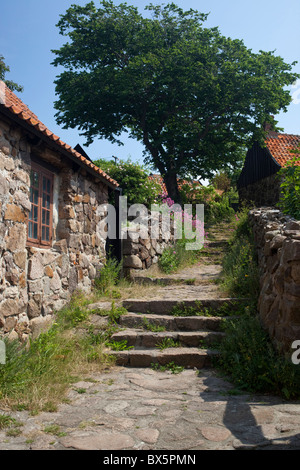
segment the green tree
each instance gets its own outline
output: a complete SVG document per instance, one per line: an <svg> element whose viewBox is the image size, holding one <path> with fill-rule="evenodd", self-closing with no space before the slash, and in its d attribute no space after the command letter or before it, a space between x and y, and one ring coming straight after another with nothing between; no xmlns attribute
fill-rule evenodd
<svg viewBox="0 0 300 470"><path fill-rule="evenodd" d="M98 166L110 176L118 182L123 191L123 195L127 197L128 204L143 204L149 206L157 199L161 192L161 186L157 183L149 179L149 171L143 166L138 163L133 162L129 159L116 162L102 159L92 162Z"/></svg>
<svg viewBox="0 0 300 470"><path fill-rule="evenodd" d="M5 82L4 83L13 91L23 92L23 87L14 82L10 80L5 79L6 73L10 72L10 68L5 64L4 60L5 60L3 56L0 53L0 80Z"/></svg>
<svg viewBox="0 0 300 470"><path fill-rule="evenodd" d="M298 220L300 220L300 145L296 150L292 151L295 155L291 160L287 162L285 166L280 169L278 175L281 180L280 190L281 189L279 205L283 213L287 214L293 217Z"/></svg>
<svg viewBox="0 0 300 470"><path fill-rule="evenodd" d="M56 92L59 98L55 103L57 122L65 127L78 128L86 138L89 145L97 136L121 144L120 137L123 132L143 143L145 148L145 160L157 169L164 178L169 195L176 202L180 201L177 177L184 177L188 174L194 177L211 178L218 169L233 165L240 156L240 148L249 146L255 140L263 141L264 135L263 124L270 116L286 110L291 101L290 92L283 88L291 84L300 76L292 72L293 63L287 64L272 52L254 53L244 45L243 41L224 37L217 28L203 28L207 15L194 10L184 11L173 3L155 6L151 4L145 8L151 13L146 17L139 13L138 9L125 3L115 6L112 0L102 0L98 9L92 1L85 6L72 5L62 16L57 25L61 34L70 39L59 49L53 51L56 56L52 64L66 69L56 78Z"/></svg>
<svg viewBox="0 0 300 470"><path fill-rule="evenodd" d="M224 172L219 172L211 179L210 183L216 189L224 191L229 191L231 186L231 181L228 175Z"/></svg>

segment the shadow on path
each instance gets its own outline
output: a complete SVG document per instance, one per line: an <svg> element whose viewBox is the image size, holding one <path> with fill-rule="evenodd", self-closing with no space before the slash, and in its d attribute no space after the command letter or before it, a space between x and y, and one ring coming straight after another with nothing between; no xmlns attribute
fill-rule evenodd
<svg viewBox="0 0 300 470"><path fill-rule="evenodd" d="M205 391L200 393L201 398L206 402L225 402L225 408L222 421L224 425L236 439L234 447L238 449L285 450L300 450L300 432L293 433L294 428L300 429L300 414L296 413L299 419L299 425L295 425L295 417L290 428L288 417L294 415L286 415L281 423L276 420L275 406L287 403L279 398L267 395L251 395L246 392L243 394L230 395L230 390L227 382L227 389L220 395L220 379L224 384L223 380L212 376L205 379L204 384L208 387ZM289 405L296 405L300 407L299 402L288 402ZM289 435L282 436L283 432L289 432Z"/></svg>

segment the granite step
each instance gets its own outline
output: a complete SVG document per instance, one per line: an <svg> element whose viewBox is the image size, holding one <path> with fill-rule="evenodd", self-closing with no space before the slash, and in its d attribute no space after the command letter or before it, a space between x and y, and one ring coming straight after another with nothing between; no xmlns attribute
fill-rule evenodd
<svg viewBox="0 0 300 470"><path fill-rule="evenodd" d="M214 361L220 354L217 348L225 336L222 327L225 321L235 317L240 303L247 300L225 297L215 281L219 278L223 268L210 260L210 264L202 262L194 266L186 268L177 273L170 275L163 275L156 266L144 273L135 273L134 281L141 284L145 283L158 285L154 293L149 293L147 298L130 298L123 301L121 305L127 309L127 313L121 316L118 322L120 329L112 334L111 341L118 344L120 351L114 350L116 345L112 345L109 354L115 358L117 365L132 368L137 367L144 368L166 366L170 365L196 369L208 368L214 365ZM210 257L219 255L221 250L226 249L228 241L217 238L208 242L203 253Z"/></svg>
<svg viewBox="0 0 300 470"><path fill-rule="evenodd" d="M111 340L114 341L121 342L126 341L128 347L133 347L136 349L153 348L157 348L164 343L165 340L170 340L182 347L191 348L198 348L203 346L210 347L219 343L224 338L225 334L221 332L199 331L171 331L157 332L147 331L140 329L129 329L125 330L122 330L115 333L111 336Z"/></svg>
<svg viewBox="0 0 300 470"><path fill-rule="evenodd" d="M168 315L160 315L150 314L142 315L133 312L121 316L119 322L120 330L111 335L111 340L115 342L125 342L125 350L109 352L115 359L117 365L127 367L147 367L164 366L172 364L186 368L204 368L212 366L212 359L218 356L217 346L224 339L225 335L222 331L223 317L202 317L198 316L182 317L176 317ZM166 340L173 340L179 346L163 348ZM153 328L155 327L164 327L166 331L146 331L145 328Z"/></svg>
<svg viewBox="0 0 300 470"><path fill-rule="evenodd" d="M165 328L165 330L178 332L179 331L213 331L215 332L222 331L222 324L226 318L233 318L229 317L189 316L175 316L158 314L141 314L134 312L129 312L126 314L121 316L119 322L120 327L128 329L131 328L144 328L148 325L156 327L160 326Z"/></svg>
<svg viewBox="0 0 300 470"><path fill-rule="evenodd" d="M206 245L205 246L209 248L212 247L212 248L221 247L227 247L229 245L229 241L228 240L220 239L218 240L210 240L206 241Z"/></svg>
<svg viewBox="0 0 300 470"><path fill-rule="evenodd" d="M217 276L204 276L201 278L191 278L176 276L178 277L164 277L162 276L158 278L142 275L135 275L133 279L136 283L142 284L162 286L163 285L175 285L181 284L201 286L202 285L204 286L211 285L211 283L217 279Z"/></svg>
<svg viewBox="0 0 300 470"><path fill-rule="evenodd" d="M117 351L111 351L109 354L115 358L117 365L127 367L143 367L147 368L156 365L161 366L165 366L172 364L186 368L186 369L195 368L199 369L204 368L208 368L213 366L213 359L219 355L218 351L209 349L187 348L169 348L162 351L156 349L152 349Z"/></svg>
<svg viewBox="0 0 300 470"><path fill-rule="evenodd" d="M172 313L173 309L180 304L185 306L185 308L190 308L197 309L201 303L202 308L207 308L217 312L222 306L226 305L229 307L233 314L241 301L246 301L246 299L228 298L218 298L202 297L200 291L199 298L192 297L192 294L188 297L180 297L180 288L179 286L177 292L173 291L173 298L163 298L141 299L128 299L123 301L122 304L128 311L144 314L152 313L155 314L167 315Z"/></svg>

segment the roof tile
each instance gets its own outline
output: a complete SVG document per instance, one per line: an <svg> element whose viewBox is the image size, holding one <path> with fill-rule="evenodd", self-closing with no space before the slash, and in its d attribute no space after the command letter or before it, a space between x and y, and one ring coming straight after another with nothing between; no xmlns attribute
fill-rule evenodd
<svg viewBox="0 0 300 470"><path fill-rule="evenodd" d="M295 155L292 151L299 148L300 142L300 135L285 134L281 134L273 135L272 136L268 136L265 141L268 149L275 160L280 166L285 166L288 161L292 160ZM300 166L300 160L295 164Z"/></svg>
<svg viewBox="0 0 300 470"><path fill-rule="evenodd" d="M149 179L154 182L160 185L161 186L162 194L167 194L167 189L164 181L162 176L159 174L151 174L150 176L149 174ZM178 178L177 180L179 189L181 189L183 184L184 185L187 184L191 185L192 183L201 185L202 186L200 182L196 180L191 181L189 180L180 179Z"/></svg>
<svg viewBox="0 0 300 470"><path fill-rule="evenodd" d="M96 172L103 178L112 184L113 186L118 187L118 183L114 180L102 170L76 151L69 145L63 142L60 138L50 131L26 105L7 87L3 81L0 81L0 90L1 92L0 107L3 106L21 119L22 119L47 137L54 141L59 147L66 150Z"/></svg>

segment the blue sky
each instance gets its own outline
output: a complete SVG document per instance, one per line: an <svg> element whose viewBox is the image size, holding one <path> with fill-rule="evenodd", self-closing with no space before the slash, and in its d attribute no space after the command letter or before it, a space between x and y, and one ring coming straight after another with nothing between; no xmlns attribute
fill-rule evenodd
<svg viewBox="0 0 300 470"><path fill-rule="evenodd" d="M58 49L67 39L60 36L56 25L60 16L74 3L85 5L89 1L75 0L2 0L0 15L0 51L11 71L6 78L16 81L24 87L24 92L18 95L50 130L71 146L78 144L84 146L85 139L79 136L79 130L64 130L56 124L54 116L55 112L53 104L56 99L54 81L59 70L51 65L54 56L50 49ZM273 51L288 63L299 61L293 70L300 74L300 0L252 0L248 2L241 0L174 0L174 3L186 10L190 8L210 14L205 26L209 27L218 26L223 35L236 39L242 39L247 47L256 52L260 50ZM93 160L101 157L109 159L114 155L125 159L131 155L132 160L142 162L143 146L125 135L123 141L125 145L121 147L99 139L85 149ZM286 133L300 134L300 81L291 89L294 99L287 112L275 116ZM172 3L167 1L128 0L127 3L136 6L143 12L145 6L151 3L157 4ZM116 5L122 2L115 0ZM100 3L95 0L96 7Z"/></svg>

